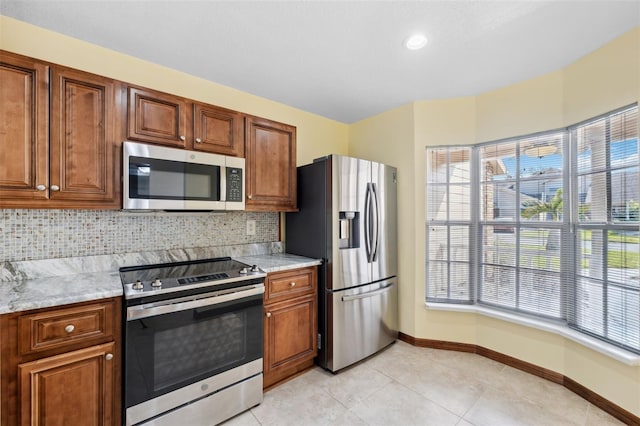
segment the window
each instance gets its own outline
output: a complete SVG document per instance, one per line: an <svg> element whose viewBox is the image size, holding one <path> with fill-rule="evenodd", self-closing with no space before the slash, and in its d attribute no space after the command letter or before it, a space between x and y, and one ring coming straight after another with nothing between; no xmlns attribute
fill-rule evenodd
<svg viewBox="0 0 640 426"><path fill-rule="evenodd" d="M426 262L427 302L472 303L562 322L575 329L636 352L640 353L639 219L638 132L637 105L566 129L466 147L427 148L426 225L427 257Z"/></svg>
<svg viewBox="0 0 640 426"><path fill-rule="evenodd" d="M471 148L449 148L429 150L427 156L427 218L427 299L461 303L472 301L472 270L471 215Z"/></svg>
<svg viewBox="0 0 640 426"><path fill-rule="evenodd" d="M638 132L637 107L603 117L574 127L570 129L572 144L575 148L573 155L573 221L575 225L574 284L569 315L569 326L636 351L640 351L639 243L638 210L639 203L638 182Z"/></svg>
<svg viewBox="0 0 640 426"><path fill-rule="evenodd" d="M557 319L561 319L564 315L561 276L562 235L568 230L563 200L564 184L563 180L565 135L563 131L549 133L479 146L480 168L481 219L480 223L481 249L478 302L486 304Z"/></svg>

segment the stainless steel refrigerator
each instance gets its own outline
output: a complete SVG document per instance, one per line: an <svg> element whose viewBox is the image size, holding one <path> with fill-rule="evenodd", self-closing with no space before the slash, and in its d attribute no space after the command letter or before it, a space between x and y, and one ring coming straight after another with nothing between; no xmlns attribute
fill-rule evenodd
<svg viewBox="0 0 640 426"><path fill-rule="evenodd" d="M299 212L286 214L285 248L288 253L323 259L319 274L318 321L319 365L331 371L337 371L375 353L395 341L398 334L397 220L397 173L394 167L360 159L336 155L316 159L312 164L299 167L297 171L298 199Z"/></svg>

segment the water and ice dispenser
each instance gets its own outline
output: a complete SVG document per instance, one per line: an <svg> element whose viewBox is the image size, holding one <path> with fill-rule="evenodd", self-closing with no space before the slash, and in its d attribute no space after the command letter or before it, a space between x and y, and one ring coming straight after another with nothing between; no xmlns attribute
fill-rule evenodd
<svg viewBox="0 0 640 426"><path fill-rule="evenodd" d="M360 213L356 211L339 211L339 249L359 248L359 228Z"/></svg>

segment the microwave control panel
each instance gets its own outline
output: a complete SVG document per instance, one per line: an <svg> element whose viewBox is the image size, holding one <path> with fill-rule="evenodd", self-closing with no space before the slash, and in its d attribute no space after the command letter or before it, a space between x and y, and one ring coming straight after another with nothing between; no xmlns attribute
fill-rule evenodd
<svg viewBox="0 0 640 426"><path fill-rule="evenodd" d="M241 168L226 167L226 201L237 202L243 202L243 195L242 191L243 185L243 174Z"/></svg>

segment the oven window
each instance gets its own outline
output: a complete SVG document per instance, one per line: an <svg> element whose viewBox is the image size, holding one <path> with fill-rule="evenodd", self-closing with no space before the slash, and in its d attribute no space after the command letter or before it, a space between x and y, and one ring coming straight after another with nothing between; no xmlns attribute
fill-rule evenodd
<svg viewBox="0 0 640 426"><path fill-rule="evenodd" d="M222 304L155 316L127 322L126 329L126 357L125 361L126 403L129 407L262 357L263 342L262 294Z"/></svg>
<svg viewBox="0 0 640 426"><path fill-rule="evenodd" d="M186 324L179 328L172 328L154 333L154 392L183 382L187 378L199 377L209 372L213 366L221 368L243 360L247 350L246 345L247 329L247 315L245 311L234 313L229 313L217 316L208 321L202 321Z"/></svg>
<svg viewBox="0 0 640 426"><path fill-rule="evenodd" d="M220 166L206 165L131 156L129 160L129 190L130 198L139 199L193 200L220 201Z"/></svg>

